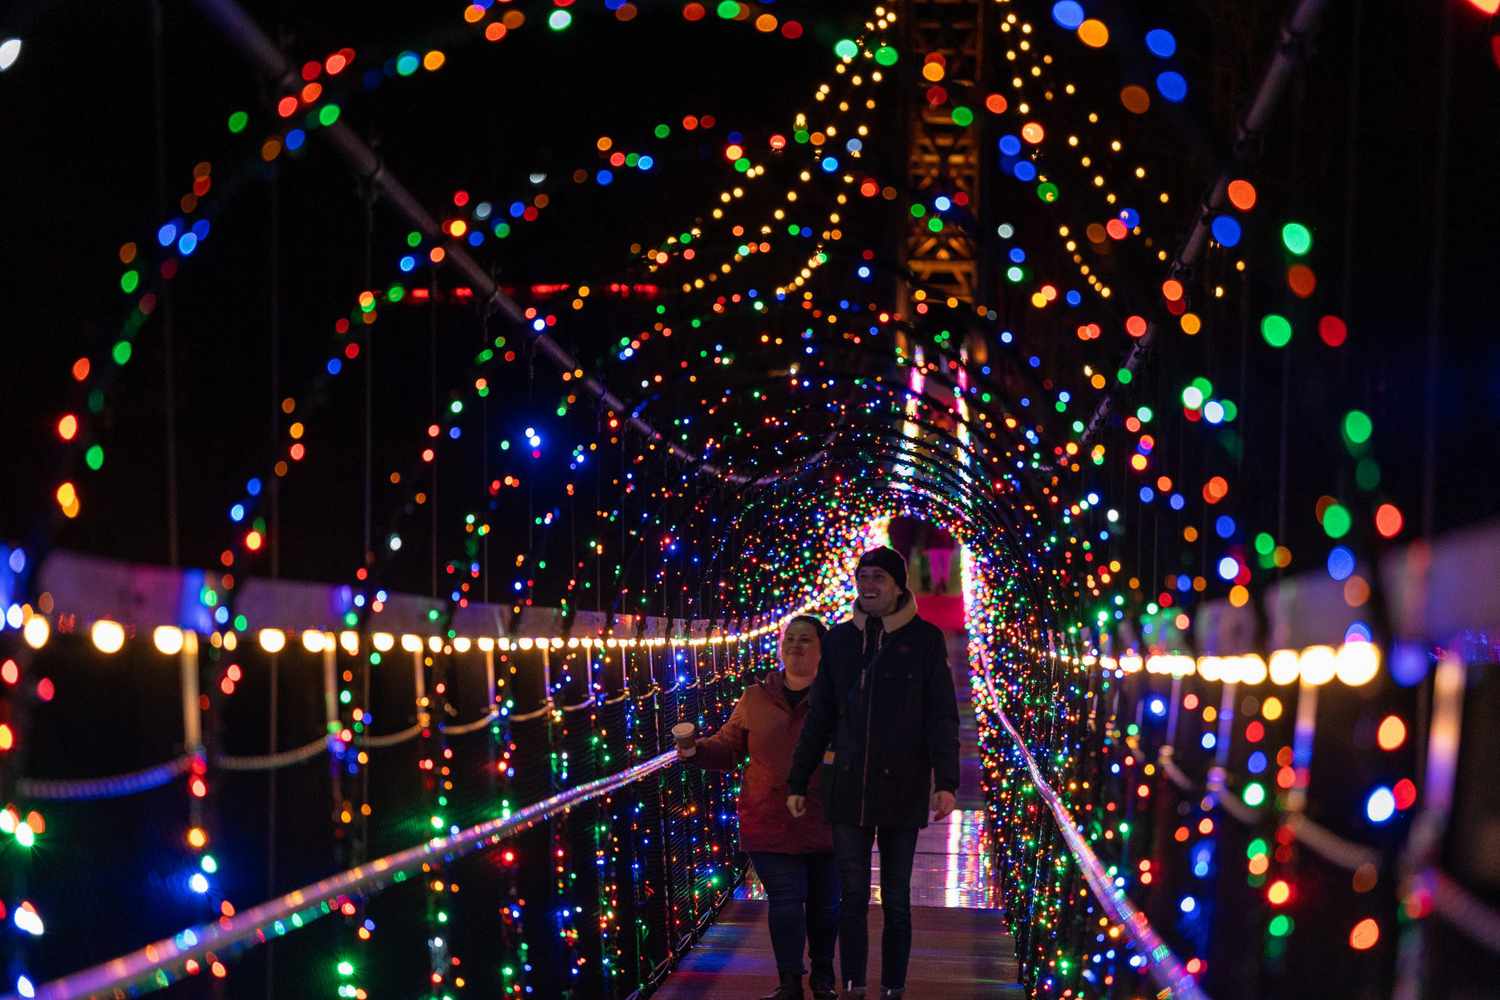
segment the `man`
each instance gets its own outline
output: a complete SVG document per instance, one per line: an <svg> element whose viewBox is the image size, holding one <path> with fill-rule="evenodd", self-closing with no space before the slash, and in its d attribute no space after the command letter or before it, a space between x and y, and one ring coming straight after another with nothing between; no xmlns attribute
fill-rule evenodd
<svg viewBox="0 0 1500 1000"><path fill-rule="evenodd" d="M857 593L852 619L832 628L824 642L822 664L812 690L808 715L795 751L788 780L788 808L795 817L804 813L808 783L832 738L836 761L828 810L844 897L839 932L842 977L850 997L865 997L872 844L879 842L884 930L882 944L882 998L902 997L911 947L910 882L918 831L926 825L929 804L936 822L953 812L959 777L957 702L941 630L917 616L916 601L908 588L906 563L895 550L882 546L862 555L855 574Z"/></svg>

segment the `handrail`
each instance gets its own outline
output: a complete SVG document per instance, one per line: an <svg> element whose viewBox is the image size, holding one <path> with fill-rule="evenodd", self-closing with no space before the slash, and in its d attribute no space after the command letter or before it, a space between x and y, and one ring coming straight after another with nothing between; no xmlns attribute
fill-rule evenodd
<svg viewBox="0 0 1500 1000"><path fill-rule="evenodd" d="M1183 792L1195 792L1196 784L1175 762L1171 746L1163 746L1158 756L1158 763L1166 777Z"/></svg>
<svg viewBox="0 0 1500 1000"><path fill-rule="evenodd" d="M261 755L221 755L214 761L219 768L232 771L255 771L276 770L309 760L328 751L330 736L321 736L301 746L277 753Z"/></svg>
<svg viewBox="0 0 1500 1000"><path fill-rule="evenodd" d="M500 711L493 711L469 723L448 725L444 724L439 726L440 731L449 736L463 735L480 730L502 717Z"/></svg>
<svg viewBox="0 0 1500 1000"><path fill-rule="evenodd" d="M363 746L370 748L386 748L398 745L418 736L424 728L419 722L405 729L389 734L379 736L368 734L363 735Z"/></svg>
<svg viewBox="0 0 1500 1000"><path fill-rule="evenodd" d="M83 800L126 797L161 787L187 771L195 758L193 754L185 754L164 763L133 772L91 779L59 779L21 778L17 787L23 797L41 800ZM213 758L213 765L224 770L242 772L276 770L313 759L329 750L329 737L319 737L307 743L282 752L262 755L220 755ZM416 737L422 729L418 725L386 736L368 736L362 744L374 750L394 746ZM497 710L469 723L438 727L448 736L464 735L481 729L503 716Z"/></svg>
<svg viewBox="0 0 1500 1000"><path fill-rule="evenodd" d="M1022 738L1002 708L991 679L986 674L985 682L995 713L1015 744L1029 771L1033 784L1052 812L1056 825L1097 901L1111 920L1122 926L1136 948L1144 957L1149 975L1163 991L1159 996L1194 1000L1210 1000L1173 952L1152 927L1144 913L1138 910L1123 891L1117 888L1096 855L1079 832L1071 814L1044 777Z"/></svg>
<svg viewBox="0 0 1500 1000"><path fill-rule="evenodd" d="M1163 774L1187 796L1195 796L1204 791L1214 796L1217 803L1229 815L1247 827L1260 822L1269 816L1276 818L1288 828L1295 840L1328 862L1352 872L1366 865L1378 865L1381 857L1376 849L1345 838L1297 811L1287 811L1277 814L1243 805L1225 783L1225 775L1221 767L1212 769L1204 786L1201 790L1192 779L1175 764L1170 747L1163 747L1158 758Z"/></svg>
<svg viewBox="0 0 1500 1000"><path fill-rule="evenodd" d="M163 786L187 771L195 759L194 754L185 754L164 763L133 772L91 779L52 779L20 778L16 789L23 798L42 800L77 800L118 798L136 794Z"/></svg>
<svg viewBox="0 0 1500 1000"><path fill-rule="evenodd" d="M1444 871L1437 869L1430 869L1420 874L1418 881L1426 886L1432 894L1433 909L1473 942L1482 946L1493 954L1500 954L1500 913L1490 907Z"/></svg>
<svg viewBox="0 0 1500 1000"><path fill-rule="evenodd" d="M554 710L553 704L549 701L537 709L526 713L518 714L512 714L507 716L510 722L514 723L528 721L548 715Z"/></svg>
<svg viewBox="0 0 1500 1000"><path fill-rule="evenodd" d="M448 862L494 845L572 807L613 792L675 764L677 752L668 751L612 775L577 786L501 818L484 821L449 837L439 837L337 874L212 923L192 927L130 953L39 986L34 996L40 1000L78 1000L100 996L129 995L166 987L186 975L184 968L189 961L202 962L211 953L256 944L297 931L337 908L331 903L342 895L372 895L402 880L432 860ZM14 993L0 1000L21 1000Z"/></svg>
<svg viewBox="0 0 1500 1000"><path fill-rule="evenodd" d="M1329 862L1349 871L1355 871L1364 865L1375 866L1381 862L1380 854L1373 848L1349 840L1308 818L1304 814L1295 812L1287 815L1283 821L1291 829L1294 839Z"/></svg>
<svg viewBox="0 0 1500 1000"><path fill-rule="evenodd" d="M1205 788L1212 795L1214 801L1225 813L1245 826L1253 826L1263 820L1269 813L1268 809L1259 809L1245 805L1227 783L1227 774L1222 767L1216 766L1210 770Z"/></svg>

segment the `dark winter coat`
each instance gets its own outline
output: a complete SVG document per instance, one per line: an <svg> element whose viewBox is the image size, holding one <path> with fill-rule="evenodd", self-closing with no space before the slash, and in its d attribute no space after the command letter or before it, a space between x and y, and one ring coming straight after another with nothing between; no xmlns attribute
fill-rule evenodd
<svg viewBox="0 0 1500 1000"><path fill-rule="evenodd" d="M942 630L917 616L915 600L909 593L895 612L882 618L877 651L863 649L868 617L856 609L852 620L836 625L823 640L820 669L809 699L811 703L787 782L791 794L806 794L810 776L831 741L836 753L829 816L831 822L869 827L918 828L927 825L932 790L957 792L959 780L959 716Z"/></svg>
<svg viewBox="0 0 1500 1000"><path fill-rule="evenodd" d="M741 849L748 852L823 853L832 852L832 831L824 811L821 794L810 795L805 815L795 819L786 808L788 793L786 781L792 755L810 708L811 693L792 708L787 698L784 673L776 670L745 691L727 721L713 736L697 741L695 754L684 762L716 770L731 770L749 755L738 800ZM830 768L824 768L812 779L815 790Z"/></svg>

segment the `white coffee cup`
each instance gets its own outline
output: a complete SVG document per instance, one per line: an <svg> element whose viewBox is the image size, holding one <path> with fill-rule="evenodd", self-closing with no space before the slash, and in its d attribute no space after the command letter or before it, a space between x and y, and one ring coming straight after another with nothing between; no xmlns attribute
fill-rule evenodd
<svg viewBox="0 0 1500 1000"><path fill-rule="evenodd" d="M671 727L671 732L677 745L679 756L688 757L695 755L696 749L694 735L697 727L691 722L681 722Z"/></svg>

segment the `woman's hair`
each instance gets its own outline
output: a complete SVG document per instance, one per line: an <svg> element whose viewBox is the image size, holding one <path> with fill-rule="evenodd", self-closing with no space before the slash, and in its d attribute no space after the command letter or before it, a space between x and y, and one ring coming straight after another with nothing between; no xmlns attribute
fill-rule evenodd
<svg viewBox="0 0 1500 1000"><path fill-rule="evenodd" d="M789 619L784 625L782 630L783 634L790 625L798 623L806 623L813 627L821 644L829 630L822 620L814 615L806 614L800 614Z"/></svg>

